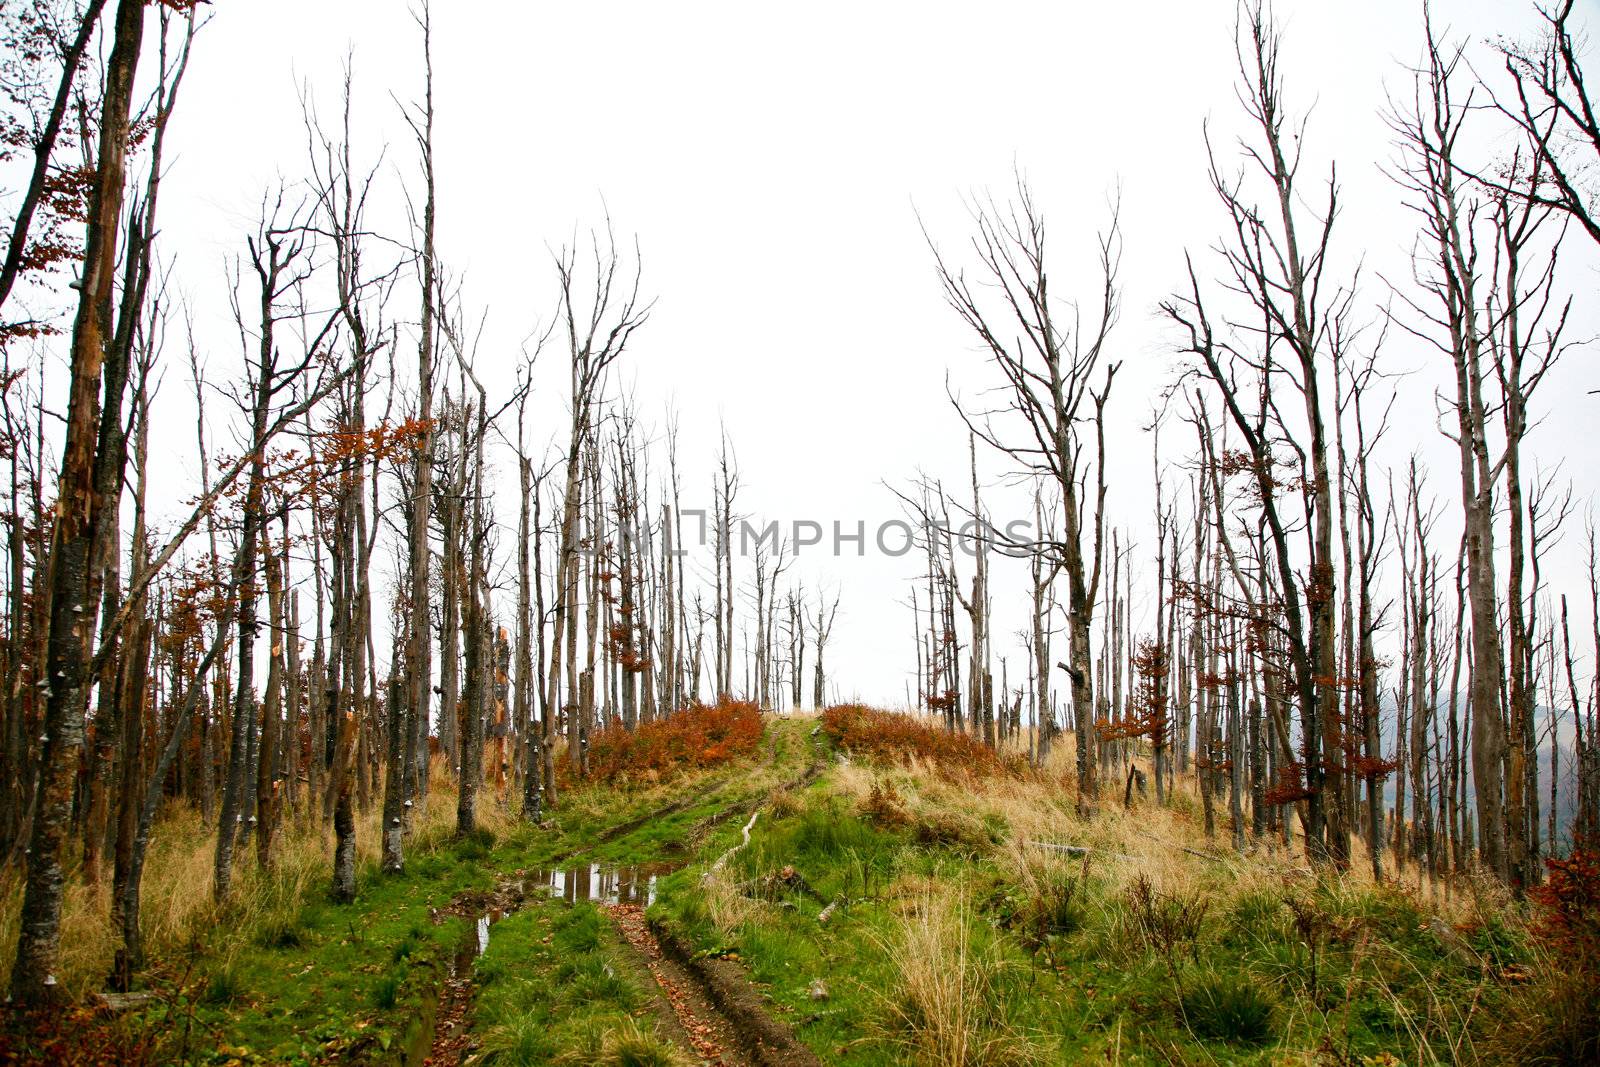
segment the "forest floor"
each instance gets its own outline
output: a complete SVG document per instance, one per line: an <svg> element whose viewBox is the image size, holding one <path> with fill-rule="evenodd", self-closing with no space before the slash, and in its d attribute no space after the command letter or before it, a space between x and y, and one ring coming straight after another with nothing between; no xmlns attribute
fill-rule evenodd
<svg viewBox="0 0 1600 1067"><path fill-rule="evenodd" d="M573 1064L1421 1063L1566 1061L1594 1017L1593 993L1555 968L1519 905L1483 883L1423 887L1402 877L1318 871L1268 840L1235 855L1224 837L1207 841L1192 781L1161 807L1146 799L1081 817L1065 779L904 732L880 743L809 716L769 717L755 754L659 781L617 780L571 788L541 827L504 819L473 839L419 831L402 875L382 876L368 857L354 904L333 905L321 883L287 876L274 905L252 908L161 962L147 1001L113 1016L83 1008L76 1025L0 1031L0 1062L59 1062Z"/></svg>

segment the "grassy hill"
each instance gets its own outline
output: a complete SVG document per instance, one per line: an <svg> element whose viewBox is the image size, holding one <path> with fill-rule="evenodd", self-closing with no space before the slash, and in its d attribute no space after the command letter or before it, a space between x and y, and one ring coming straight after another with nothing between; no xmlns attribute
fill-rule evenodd
<svg viewBox="0 0 1600 1067"><path fill-rule="evenodd" d="M10 1018L2 1039L13 1056L198 1063L723 1063L932 1064L1185 1063L1582 1063L1596 1039L1595 960L1553 955L1536 914L1485 881L1432 885L1315 868L1270 840L1238 853L1202 834L1192 782L1158 808L1150 799L1079 813L1064 751L1039 770L903 718L858 710L852 716L771 718L743 744L612 752L603 780L573 783L546 825L530 826L490 808L482 835L459 841L445 831L449 787L441 777L413 837L406 873L386 878L368 856L355 903L332 904L320 874L320 833L306 828L276 870L257 875L226 910L192 901L203 864L185 865L183 818L164 824L160 858L171 874L152 882L151 913L169 916L152 941L159 958L144 997L111 1012L91 1000L110 940L90 921L91 901L75 898L67 978L83 1006L56 1020ZM0 920L15 922L14 890Z"/></svg>

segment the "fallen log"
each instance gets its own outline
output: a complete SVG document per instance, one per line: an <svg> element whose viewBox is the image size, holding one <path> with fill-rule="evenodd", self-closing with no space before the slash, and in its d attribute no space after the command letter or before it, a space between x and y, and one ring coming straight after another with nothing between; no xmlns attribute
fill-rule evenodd
<svg viewBox="0 0 1600 1067"><path fill-rule="evenodd" d="M1060 852L1076 858L1092 855L1130 862L1139 862L1139 858L1130 855L1068 844L1030 840L1024 843L1031 847ZM1172 846L1189 855L1219 863L1227 863L1230 858L1183 846Z"/></svg>
<svg viewBox="0 0 1600 1067"><path fill-rule="evenodd" d="M124 993L112 992L95 993L92 998L96 1006L107 1012L118 1013L139 1009L158 1000L158 994L152 991L137 991Z"/></svg>
<svg viewBox="0 0 1600 1067"><path fill-rule="evenodd" d="M1224 856L1199 850L1184 846L1178 846L1183 852L1196 857L1220 863L1228 863L1231 857Z"/></svg>

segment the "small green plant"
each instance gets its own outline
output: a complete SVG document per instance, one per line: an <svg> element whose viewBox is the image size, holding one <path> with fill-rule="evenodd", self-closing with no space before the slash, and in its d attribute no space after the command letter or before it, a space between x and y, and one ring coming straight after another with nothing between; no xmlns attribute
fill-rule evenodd
<svg viewBox="0 0 1600 1067"><path fill-rule="evenodd" d="M562 956L568 958L595 951L600 943L602 920L599 910L591 903L583 902L571 908L554 923L553 945Z"/></svg>
<svg viewBox="0 0 1600 1067"><path fill-rule="evenodd" d="M482 1039L481 1051L485 1062L506 1067L530 1067L550 1063L556 1050L548 1021L531 1014L518 1014L488 1028Z"/></svg>
<svg viewBox="0 0 1600 1067"><path fill-rule="evenodd" d="M683 1067L691 1061L668 1042L655 1034L642 1028L633 1019L624 1019L621 1023L605 1032L591 1053L569 1054L558 1062L593 1064L603 1067Z"/></svg>
<svg viewBox="0 0 1600 1067"><path fill-rule="evenodd" d="M201 999L203 1003L215 1006L229 1003L236 999L242 991L242 984L239 976L232 964L227 964L211 972Z"/></svg>
<svg viewBox="0 0 1600 1067"><path fill-rule="evenodd" d="M1283 904L1290 911L1294 929L1307 953L1308 970L1307 974L1309 993L1312 999L1316 1001L1318 994L1320 949L1330 933L1331 925L1329 915L1313 899L1290 896L1284 899Z"/></svg>
<svg viewBox="0 0 1600 1067"><path fill-rule="evenodd" d="M480 862L488 859L495 842L495 834L486 828L479 828L458 839L455 845L454 852L457 858L465 861Z"/></svg>
<svg viewBox="0 0 1600 1067"><path fill-rule="evenodd" d="M380 1011L390 1011L396 1006L403 982L401 975L391 973L383 976L373 988L371 996L373 1004Z"/></svg>
<svg viewBox="0 0 1600 1067"><path fill-rule="evenodd" d="M563 970L572 972L566 980L570 983L572 995L581 1002L609 1001L625 1008L631 1008L638 998L635 988L609 963L596 951L582 958Z"/></svg>
<svg viewBox="0 0 1600 1067"><path fill-rule="evenodd" d="M1178 953L1186 948L1193 959L1198 963L1198 943L1211 903L1195 893L1165 893L1156 890L1148 878L1141 873L1127 890L1127 902L1135 927L1148 947L1162 957L1171 969Z"/></svg>
<svg viewBox="0 0 1600 1067"><path fill-rule="evenodd" d="M1192 982L1178 999L1182 1021L1200 1039L1240 1045L1260 1046L1270 1042L1276 1033L1277 1002L1273 996L1253 983L1233 975L1212 973Z"/></svg>
<svg viewBox="0 0 1600 1067"><path fill-rule="evenodd" d="M1240 947L1264 943L1280 943L1289 939L1287 917L1284 910L1282 891L1272 889L1261 889L1246 892L1239 896L1228 910L1223 942L1231 947Z"/></svg>
<svg viewBox="0 0 1600 1067"><path fill-rule="evenodd" d="M281 917L275 916L262 924L257 933L256 943L264 948L275 949L289 949L302 947L305 942L305 931L298 917Z"/></svg>
<svg viewBox="0 0 1600 1067"><path fill-rule="evenodd" d="M1088 868L1086 864L1080 875L1075 876L1062 872L1044 883L1032 905L1032 917L1035 928L1041 934L1071 934L1082 928L1084 917L1084 890L1087 883Z"/></svg>

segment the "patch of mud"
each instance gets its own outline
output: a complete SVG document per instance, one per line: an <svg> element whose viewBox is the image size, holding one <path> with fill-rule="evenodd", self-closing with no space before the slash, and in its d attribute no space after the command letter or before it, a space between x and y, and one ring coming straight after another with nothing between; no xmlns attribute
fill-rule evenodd
<svg viewBox="0 0 1600 1067"><path fill-rule="evenodd" d="M821 1067L821 1062L813 1052L796 1038L789 1027L771 1016L760 993L739 965L731 961L697 956L685 942L659 921L649 921L648 926L665 958L674 962L693 977L716 1010L730 1025L747 1062L758 1067Z"/></svg>
<svg viewBox="0 0 1600 1067"><path fill-rule="evenodd" d="M465 1063L477 1044L470 1030L470 1017L475 993L474 964L490 945L494 924L543 895L571 903L589 901L606 906L644 907L653 902L658 878L680 865L671 864L611 865L587 864L519 872L490 889L463 893L433 917L436 923L453 916L465 920L466 928L450 958L439 999L433 1038L424 1064L435 1067Z"/></svg>
<svg viewBox="0 0 1600 1067"><path fill-rule="evenodd" d="M643 907L637 904L615 904L604 907L625 943L637 955L638 961L657 987L660 1017L670 1035L707 1064L719 1067L743 1067L760 1062L749 1059L743 1052L743 1044L733 1025L708 998L696 979L675 960L665 955L645 919Z"/></svg>

